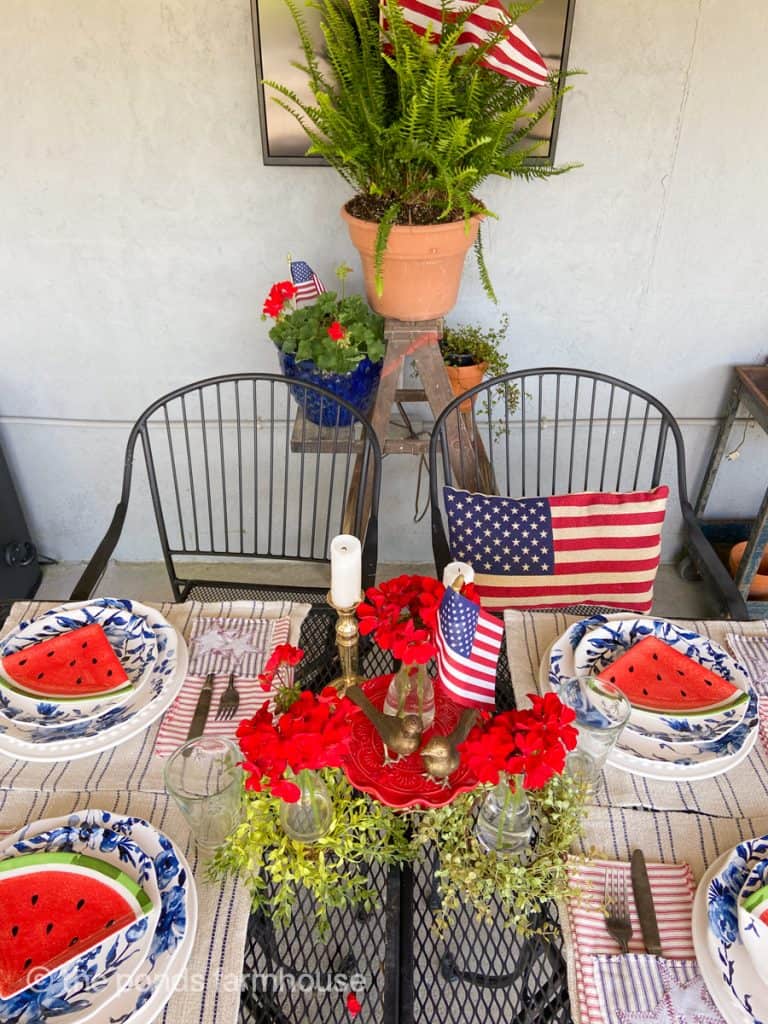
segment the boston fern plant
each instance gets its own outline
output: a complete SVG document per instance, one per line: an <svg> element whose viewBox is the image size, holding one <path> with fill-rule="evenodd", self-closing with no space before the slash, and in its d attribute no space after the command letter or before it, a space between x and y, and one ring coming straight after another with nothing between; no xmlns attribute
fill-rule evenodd
<svg viewBox="0 0 768 1024"><path fill-rule="evenodd" d="M285 0L296 25L306 62L295 65L306 74L314 103L303 103L294 91L272 80L265 83L279 94L274 99L297 119L311 141L307 153L322 156L356 191L346 210L354 216L379 223L375 250L377 285L381 289L383 255L394 224L423 225L464 219L467 223L472 215L495 216L475 194L489 176L545 178L568 171L571 166L532 165L526 162L537 146L525 143L535 125L550 114L566 90L557 74L551 77L552 96L535 111L529 107L536 91L480 65L488 52L504 38L507 28L489 36L483 45L457 52L456 44L474 5L448 17L448 0L443 0L442 33L436 44L412 30L396 0L314 0L308 5L319 11L330 73L323 72L298 0ZM488 295L495 299L483 258L479 234L476 249L481 276ZM536 1L512 5L508 10L512 22L535 5Z"/></svg>

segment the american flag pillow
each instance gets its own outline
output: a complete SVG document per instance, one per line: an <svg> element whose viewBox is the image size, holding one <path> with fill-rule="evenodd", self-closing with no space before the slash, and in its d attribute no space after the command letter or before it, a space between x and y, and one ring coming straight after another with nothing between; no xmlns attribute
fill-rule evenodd
<svg viewBox="0 0 768 1024"><path fill-rule="evenodd" d="M507 608L532 609L588 604L619 608L644 613L651 610L654 582L660 559L661 534L669 488L663 484L651 491L616 493L591 492L519 499L470 492L446 486L444 492L451 558L471 565L475 571L475 583L483 606L497 611Z"/></svg>

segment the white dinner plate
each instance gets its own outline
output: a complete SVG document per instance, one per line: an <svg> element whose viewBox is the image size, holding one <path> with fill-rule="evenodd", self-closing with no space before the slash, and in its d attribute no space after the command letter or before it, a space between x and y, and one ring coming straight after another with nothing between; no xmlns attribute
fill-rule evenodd
<svg viewBox="0 0 768 1024"><path fill-rule="evenodd" d="M63 825L107 828L123 834L153 859L162 901L162 906L148 958L126 985L110 1003L108 1020L126 1024L150 1024L168 1002L181 979L193 948L197 925L197 893L191 869L180 849L166 836L142 819L109 812L90 809L59 818L49 819L26 826L4 841L3 848L20 840L32 831L48 829ZM52 1024L79 1024L77 1013L51 1017Z"/></svg>
<svg viewBox="0 0 768 1024"><path fill-rule="evenodd" d="M715 985L725 1005L730 1007L734 1020L760 1024L768 1024L768 985L759 977L739 935L737 905L741 889L752 867L768 854L768 836L745 840L719 858L708 871L698 887L694 907L694 944L700 964L708 953L707 965L713 968L715 977L712 982L705 978L708 987ZM700 896L705 917L705 933L700 932Z"/></svg>
<svg viewBox="0 0 768 1024"><path fill-rule="evenodd" d="M167 710L179 692L187 673L187 649L183 637L170 625L160 634L158 646L160 656L153 666L153 676L134 699L141 702L139 707L126 705L110 710L101 717L109 716L108 722L102 724L100 719L79 723L72 723L61 727L62 739L58 730L48 728L36 730L20 727L9 721L0 722L0 754L39 763L45 763L82 758L108 750L143 732Z"/></svg>

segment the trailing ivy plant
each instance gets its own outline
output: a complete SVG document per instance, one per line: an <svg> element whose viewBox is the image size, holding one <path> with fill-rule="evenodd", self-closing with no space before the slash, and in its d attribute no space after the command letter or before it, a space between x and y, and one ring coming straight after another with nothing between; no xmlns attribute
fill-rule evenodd
<svg viewBox="0 0 768 1024"><path fill-rule="evenodd" d="M577 895L568 874L568 855L573 844L583 832L586 792L583 784L568 774L553 777L542 789L529 791L528 795L535 824L533 848L529 857L504 857L484 850L473 835L477 807L489 785L459 796L449 805L428 811L418 818L413 839L415 846L424 848L433 845L437 850L439 863L435 873L441 899L434 923L437 932L442 935L449 931L462 904L470 905L481 920L497 920L500 910L503 926L513 928L522 936L549 931L551 927L540 923L537 916L548 903Z"/></svg>
<svg viewBox="0 0 768 1024"><path fill-rule="evenodd" d="M291 840L284 832L279 819L281 800L267 792L246 792L244 798L244 818L215 853L209 870L213 879L229 874L238 874L250 891L254 909L264 908L278 926L289 924L301 889L306 889L314 898L316 930L321 938L329 931L329 909L353 906L369 910L376 904L378 895L367 874L367 866L373 864L390 865L402 863L413 855L408 836L409 817L395 812L368 797L356 794L340 770L324 769L321 774L329 790L334 805L334 821L329 833L311 845Z"/></svg>
<svg viewBox="0 0 768 1024"><path fill-rule="evenodd" d="M431 224L465 219L475 214L494 216L475 192L491 176L545 179L572 168L526 162L540 145L528 141L533 128L550 115L566 90L563 73L551 75L551 97L536 109L530 109L535 90L480 65L488 52L505 37L506 28L488 37L484 44L457 53L456 43L474 7L470 5L452 22L444 5L440 40L436 43L410 29L397 0L312 0L309 5L318 11L330 72L323 72L299 0L285 0L296 26L305 61L294 65L306 74L314 103L304 103L292 89L271 80L264 83L278 93L274 100L292 114L310 138L308 153L322 156L356 191L346 208L352 215L379 223L375 252L377 288L381 295L383 256L393 224ZM485 291L495 300L478 236L476 254ZM539 1L512 4L507 10L513 22ZM388 26L382 31L380 14Z"/></svg>

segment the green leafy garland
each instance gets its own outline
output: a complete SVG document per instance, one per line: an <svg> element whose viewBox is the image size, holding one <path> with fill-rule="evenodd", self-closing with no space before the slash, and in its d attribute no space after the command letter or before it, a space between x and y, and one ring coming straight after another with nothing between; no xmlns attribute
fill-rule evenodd
<svg viewBox="0 0 768 1024"><path fill-rule="evenodd" d="M209 871L213 880L228 874L239 874L251 892L254 910L266 906L273 921L280 926L289 924L300 888L306 888L315 899L315 922L319 936L328 935L328 909L355 905L369 911L376 903L378 894L371 885L364 869L369 864L394 865L411 859L412 851L408 836L409 817L395 812L368 797L356 794L342 772L336 769L325 769L320 773L328 788L334 807L334 822L328 834L311 845L292 840L284 833L279 818L282 801L266 792L246 793L244 797L244 820L227 838L214 856Z"/></svg>
<svg viewBox="0 0 768 1024"><path fill-rule="evenodd" d="M440 857L436 875L442 905L435 916L435 928L441 935L451 928L457 911L463 903L471 906L479 918L486 920L496 919L500 907L505 927L512 927L522 936L549 930L537 922L536 916L548 902L576 895L568 874L568 854L573 843L582 834L586 799L585 785L569 775L560 775L552 778L545 787L528 793L534 823L535 841L529 858L501 857L482 848L473 835L476 810L483 794L493 787L486 786L459 796L450 805L427 811L417 819L413 841L415 846L436 845Z"/></svg>

